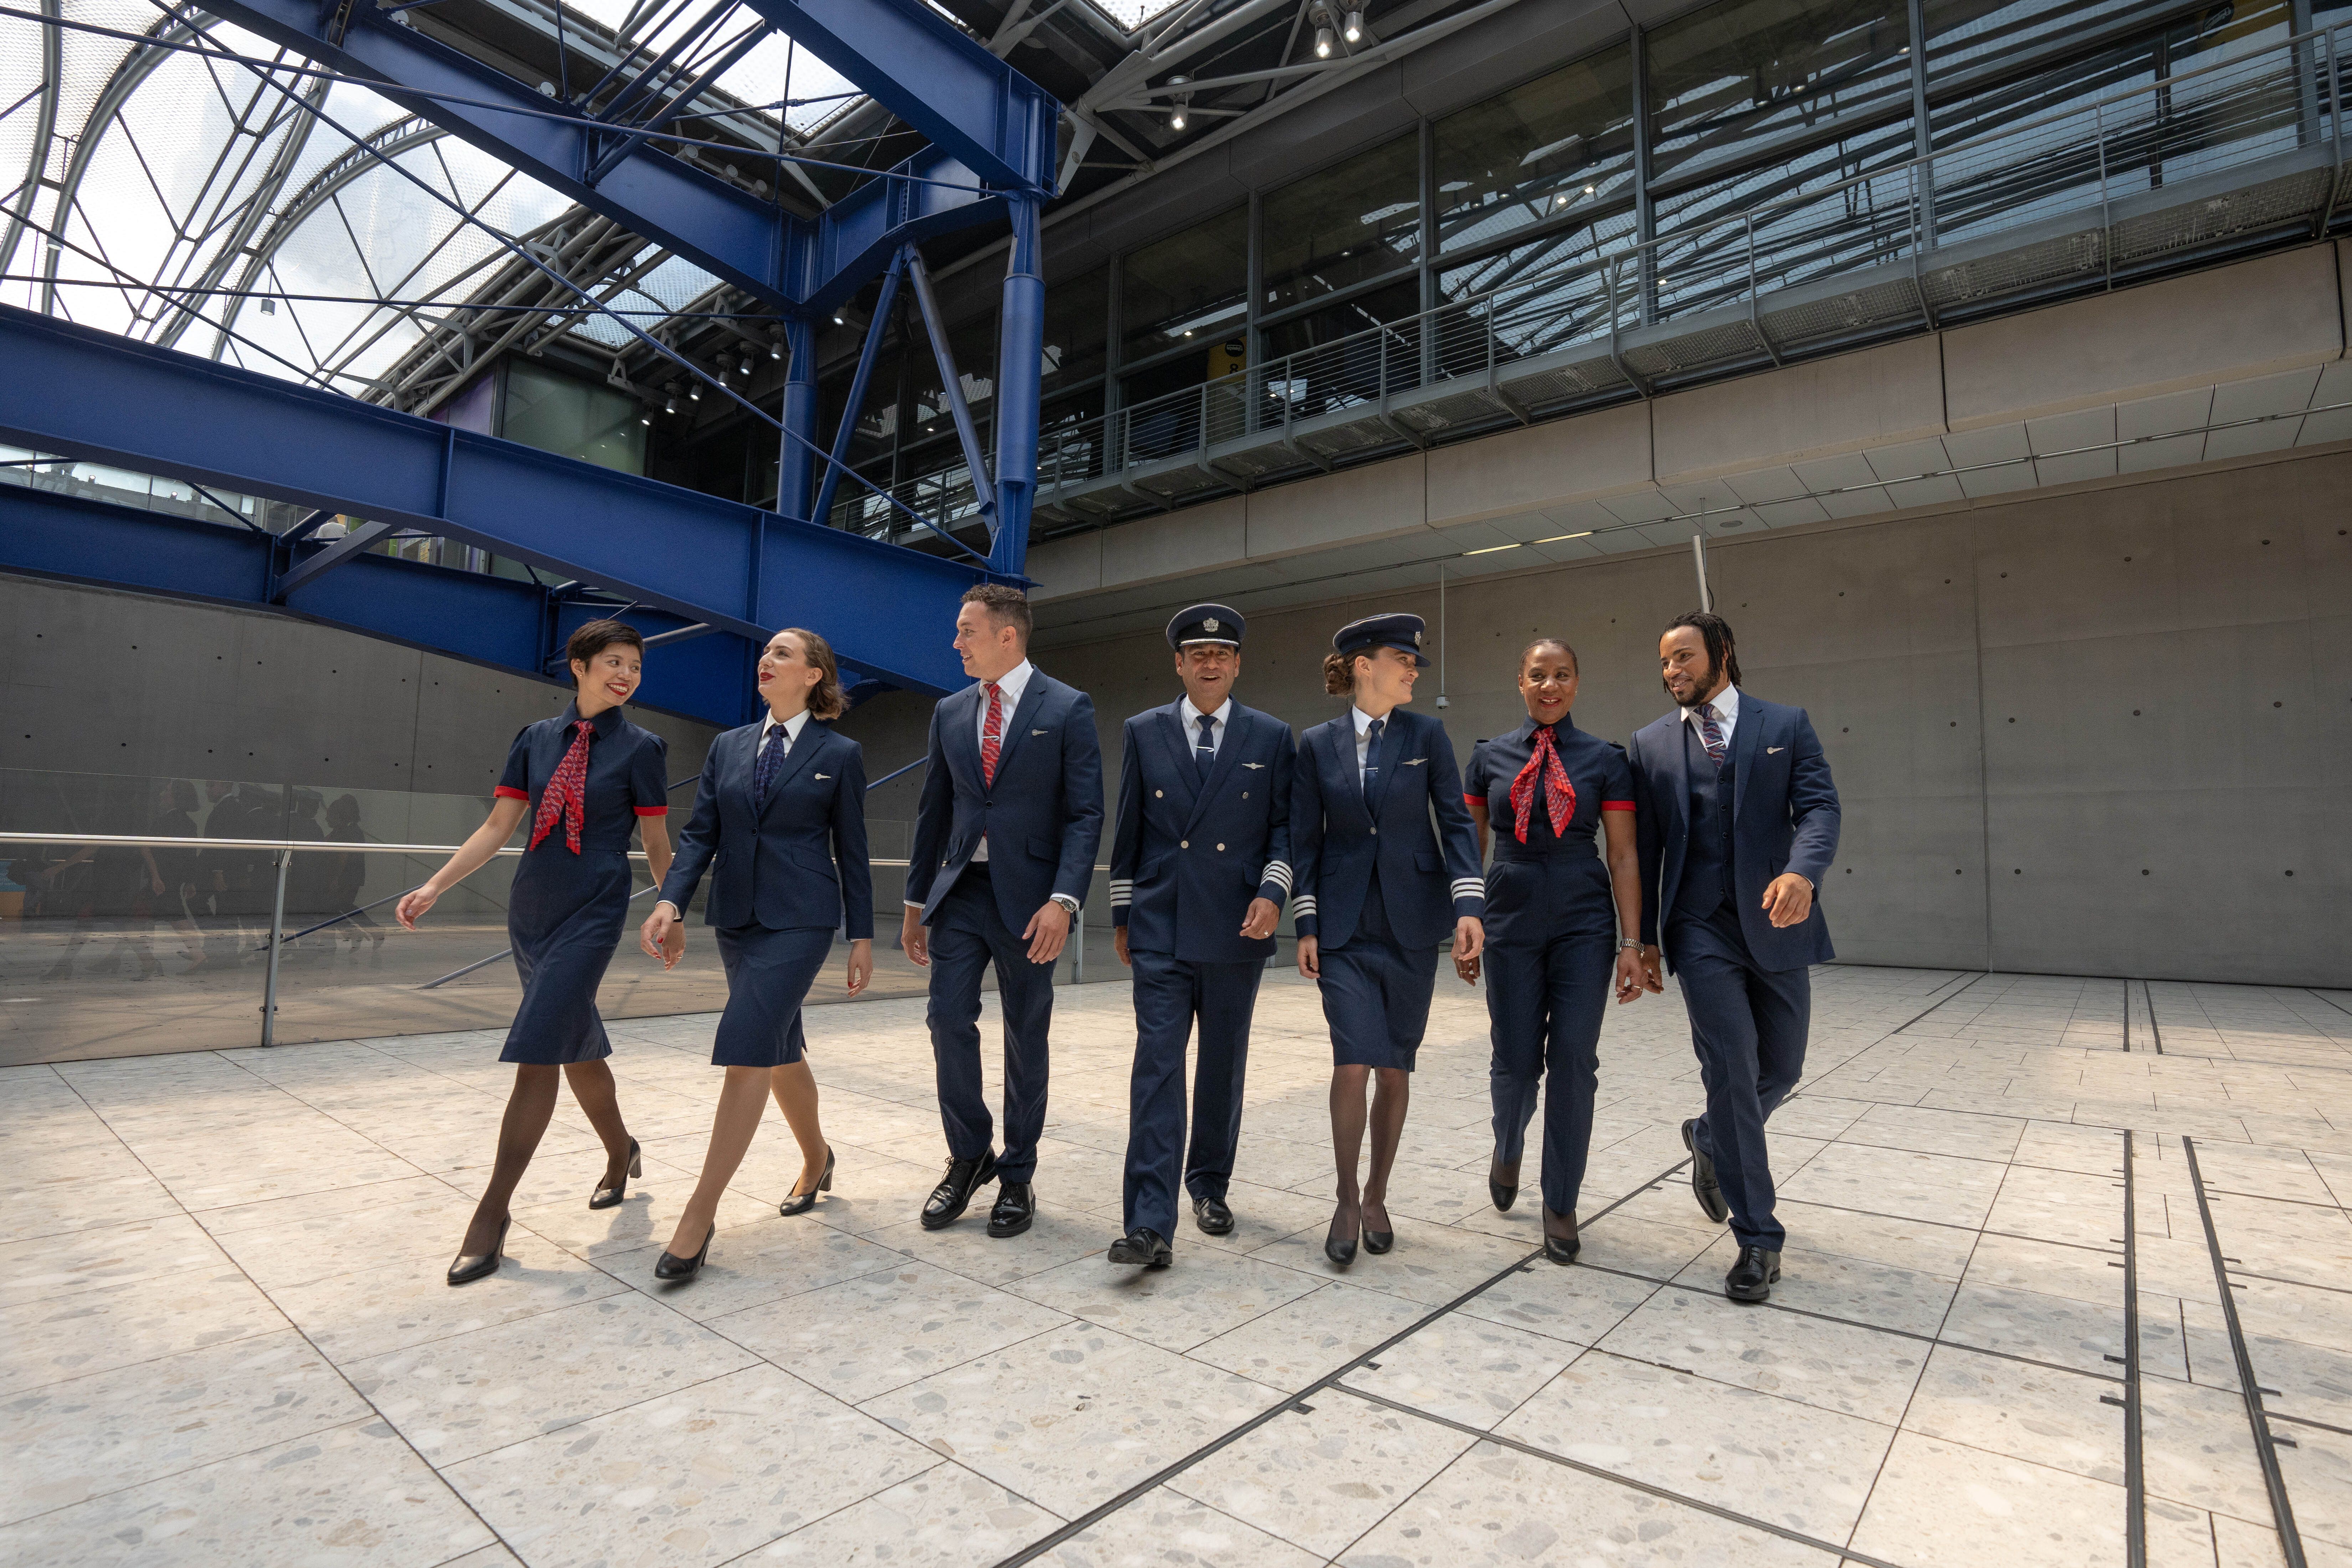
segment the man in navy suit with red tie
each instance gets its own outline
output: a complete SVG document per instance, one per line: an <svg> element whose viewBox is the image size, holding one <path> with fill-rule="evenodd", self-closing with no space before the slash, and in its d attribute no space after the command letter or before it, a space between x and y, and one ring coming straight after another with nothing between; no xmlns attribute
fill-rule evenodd
<svg viewBox="0 0 2352 1568"><path fill-rule="evenodd" d="M1720 616L1700 611L1675 618L1659 644L1663 681L1678 710L1637 731L1630 744L1643 900L1642 939L1650 990L1661 990L1660 960L1672 968L1685 996L1706 1091L1706 1113L1683 1124L1696 1200L1713 1221L1728 1220L1740 1248L1724 1285L1731 1300L1762 1302L1778 1277L1785 1233L1774 1215L1775 1192L1765 1143L1765 1121L1800 1080L1810 1025L1810 965L1834 958L1816 892L1835 855L1841 823L1839 798L1821 744L1804 710L1763 700L1741 689L1733 634Z"/></svg>
<svg viewBox="0 0 2352 1568"><path fill-rule="evenodd" d="M1102 825L1101 753L1088 696L1035 669L1026 656L1033 618L1024 595L1009 585L987 583L966 592L953 643L975 685L941 700L932 712L926 777L909 855L901 944L913 963L931 968L928 1014L949 1161L920 1216L925 1229L939 1229L962 1215L977 1188L995 1180L1000 1188L987 1227L992 1237L1014 1237L1029 1229L1034 1214L1034 1172L1045 1116L1053 972L1090 882ZM1003 1136L1001 1155L982 1089L978 1023L983 974L993 965L1003 1015Z"/></svg>

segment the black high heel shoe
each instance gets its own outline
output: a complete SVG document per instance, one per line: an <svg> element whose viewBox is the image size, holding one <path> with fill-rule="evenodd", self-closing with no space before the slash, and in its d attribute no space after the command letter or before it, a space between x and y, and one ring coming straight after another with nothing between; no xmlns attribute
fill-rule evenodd
<svg viewBox="0 0 2352 1568"><path fill-rule="evenodd" d="M502 1220L498 1237L490 1252L485 1255L457 1255L446 1273L446 1283L452 1287L464 1285L496 1273L501 1266L504 1243L512 1220L510 1215Z"/></svg>
<svg viewBox="0 0 2352 1568"><path fill-rule="evenodd" d="M1368 1227L1361 1229L1361 1246L1366 1252L1374 1255L1384 1255L1392 1250L1394 1240L1393 1229L1374 1230Z"/></svg>
<svg viewBox="0 0 2352 1568"><path fill-rule="evenodd" d="M813 1189L804 1194L795 1193L789 1195L779 1205L780 1215L789 1217L804 1213L813 1207L818 1194L830 1191L835 1165L835 1152L828 1142L826 1161L823 1173Z"/></svg>
<svg viewBox="0 0 2352 1568"><path fill-rule="evenodd" d="M1489 1184L1490 1199L1497 1212L1507 1212L1514 1205L1518 1189L1518 1162L1511 1162L1508 1166L1509 1181L1503 1180L1505 1163L1498 1158L1490 1160Z"/></svg>
<svg viewBox="0 0 2352 1568"><path fill-rule="evenodd" d="M1328 1235L1324 1250L1331 1262L1341 1268L1349 1267L1355 1258L1359 1244L1355 1237L1342 1240L1339 1232L1339 1214L1336 1211ZM1357 1227L1360 1233L1360 1210Z"/></svg>
<svg viewBox="0 0 2352 1568"><path fill-rule="evenodd" d="M690 1259L679 1258L664 1249L653 1270L657 1281L683 1283L693 1279L704 1266L716 1230L715 1220L709 1229L700 1250Z"/></svg>
<svg viewBox="0 0 2352 1568"><path fill-rule="evenodd" d="M588 1205L592 1210L601 1210L618 1205L625 1199L628 1179L642 1176L641 1151L637 1141L632 1138L630 1142L628 1165L624 1178L615 1185L608 1187L600 1186L593 1191Z"/></svg>
<svg viewBox="0 0 2352 1568"><path fill-rule="evenodd" d="M1581 1248L1575 1216L1571 1214L1565 1215L1559 1215L1545 1205L1542 1210L1545 1258L1557 1265L1567 1266L1575 1262Z"/></svg>

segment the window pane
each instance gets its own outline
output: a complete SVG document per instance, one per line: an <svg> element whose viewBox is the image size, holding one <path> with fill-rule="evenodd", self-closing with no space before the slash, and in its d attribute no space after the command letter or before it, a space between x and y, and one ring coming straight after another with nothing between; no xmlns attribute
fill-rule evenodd
<svg viewBox="0 0 2352 1568"><path fill-rule="evenodd" d="M1240 206L1124 257L1121 265L1123 354L1130 363L1191 342L1232 331L1246 310L1247 210Z"/></svg>
<svg viewBox="0 0 2352 1568"><path fill-rule="evenodd" d="M949 339L963 395L978 426L985 433L996 372L995 316L992 312L949 330ZM952 417L944 397L936 353L918 318L913 323L918 340L909 345L908 355L909 440L952 428Z"/></svg>
<svg viewBox="0 0 2352 1568"><path fill-rule="evenodd" d="M1043 340L1043 385L1045 390L1076 384L1100 374L1105 365L1109 270L1107 265L1066 281L1049 285L1045 300Z"/></svg>
<svg viewBox="0 0 2352 1568"><path fill-rule="evenodd" d="M646 427L639 420L640 406L634 396L551 371L517 356L508 363L503 429L505 438L635 475L645 472Z"/></svg>
<svg viewBox="0 0 2352 1568"><path fill-rule="evenodd" d="M1850 184L1858 174L1906 164L1915 154L1911 123L1907 119L1858 138L1825 146L1801 157L1708 183L1658 201L1655 220L1660 237L1653 279L1657 317L1664 318L1744 298L1748 281L1748 216L1754 218L1756 288L1764 292L1825 274L1906 257L1912 230L1911 178L1905 172Z"/></svg>
<svg viewBox="0 0 2352 1568"><path fill-rule="evenodd" d="M1652 169L1658 177L1748 154L1756 141L1866 118L1907 103L1911 89L1905 0L1722 0L1716 4L1644 35L1647 94L1652 114Z"/></svg>
<svg viewBox="0 0 2352 1568"><path fill-rule="evenodd" d="M1619 201L1632 185L1633 140L1630 45L1619 45L1447 118L1434 125L1439 249L1450 251L1491 240L1540 222Z"/></svg>
<svg viewBox="0 0 2352 1568"><path fill-rule="evenodd" d="M1469 303L1471 321L1493 313L1499 355L1507 359L1539 353L1608 331L1607 286L1601 268L1588 265L1604 253L1620 251L1634 231L1633 211L1628 206L1574 230L1547 237L1439 274L1440 298L1447 304ZM1451 315L1440 326L1441 347L1452 369L1455 350L1474 337L1473 357L1483 360L1486 351L1483 332L1465 336L1454 329Z"/></svg>
<svg viewBox="0 0 2352 1568"><path fill-rule="evenodd" d="M904 357L904 341L895 333L881 345L868 384L866 395L849 449L849 461L859 466L880 458L887 474L888 454L893 450L898 437L901 362ZM837 430L854 373L854 362L822 379L820 384L824 440L828 445Z"/></svg>
<svg viewBox="0 0 2352 1568"><path fill-rule="evenodd" d="M1271 359L1318 347L1417 313L1420 308L1417 281L1407 279L1296 318L1265 331L1267 355Z"/></svg>
<svg viewBox="0 0 2352 1568"><path fill-rule="evenodd" d="M1419 254L1418 136L1408 135L1266 195L1262 211L1265 300L1271 306L1292 304L1339 289L1414 261Z"/></svg>

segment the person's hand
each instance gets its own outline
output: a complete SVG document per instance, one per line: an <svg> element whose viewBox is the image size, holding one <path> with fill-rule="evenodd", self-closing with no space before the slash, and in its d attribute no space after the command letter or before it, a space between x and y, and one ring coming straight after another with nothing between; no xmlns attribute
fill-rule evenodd
<svg viewBox="0 0 2352 1568"><path fill-rule="evenodd" d="M920 921L920 909L908 905L902 920L901 946L908 958L918 966L928 967L929 963L927 931Z"/></svg>
<svg viewBox="0 0 2352 1568"><path fill-rule="evenodd" d="M1262 940L1272 935L1279 918L1279 907L1272 900L1261 897L1253 900L1248 908L1240 934L1246 939Z"/></svg>
<svg viewBox="0 0 2352 1568"><path fill-rule="evenodd" d="M1763 894L1762 906L1773 927L1783 928L1801 923L1811 912L1813 897L1813 886L1802 877L1793 872L1784 872L1773 879Z"/></svg>
<svg viewBox="0 0 2352 1568"><path fill-rule="evenodd" d="M683 953L685 943L684 923L672 905L666 901L658 901L641 927L639 946L646 954L661 961L666 971L674 968Z"/></svg>
<svg viewBox="0 0 2352 1568"><path fill-rule="evenodd" d="M1297 941L1297 963L1301 975L1311 980L1319 980L1319 945L1318 938L1313 936L1301 936Z"/></svg>
<svg viewBox="0 0 2352 1568"><path fill-rule="evenodd" d="M1635 948L1621 948L1617 953L1614 974L1616 1000L1621 1005L1637 1000L1645 989L1654 989L1649 984L1646 965L1642 952Z"/></svg>
<svg viewBox="0 0 2352 1568"><path fill-rule="evenodd" d="M1478 984L1482 969L1482 958L1474 956L1468 959L1454 958L1454 964L1457 975L1464 983L1474 986Z"/></svg>
<svg viewBox="0 0 2352 1568"><path fill-rule="evenodd" d="M404 928L414 931L416 928L416 921L424 916L437 901L441 891L429 882L404 895L394 909L395 919Z"/></svg>
<svg viewBox="0 0 2352 1568"><path fill-rule="evenodd" d="M846 984L848 996L854 998L864 993L870 984L874 969L872 939L858 939L852 942L847 965Z"/></svg>
<svg viewBox="0 0 2352 1568"><path fill-rule="evenodd" d="M1483 923L1477 917L1465 917L1458 920L1453 945L1453 953L1457 963L1475 961L1483 951L1484 940Z"/></svg>
<svg viewBox="0 0 2352 1568"><path fill-rule="evenodd" d="M1123 965L1131 966L1131 958L1127 927L1123 925L1114 926L1114 948L1117 958Z"/></svg>
<svg viewBox="0 0 2352 1568"><path fill-rule="evenodd" d="M1034 963L1049 963L1057 960L1068 938L1071 926L1071 912L1058 901L1049 900L1033 917L1022 935L1029 942L1028 958Z"/></svg>
<svg viewBox="0 0 2352 1568"><path fill-rule="evenodd" d="M1653 994L1662 994L1664 990L1662 952L1656 943L1649 943L1641 948L1640 955L1643 974L1643 988Z"/></svg>

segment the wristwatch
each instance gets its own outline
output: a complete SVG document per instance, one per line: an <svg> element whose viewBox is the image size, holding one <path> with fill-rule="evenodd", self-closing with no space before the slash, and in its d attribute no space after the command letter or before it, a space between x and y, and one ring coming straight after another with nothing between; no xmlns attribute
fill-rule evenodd
<svg viewBox="0 0 2352 1568"><path fill-rule="evenodd" d="M1645 945L1636 938L1621 938L1617 947L1620 952L1630 949L1638 951Z"/></svg>
<svg viewBox="0 0 2352 1568"><path fill-rule="evenodd" d="M1080 911L1080 906L1077 900L1068 895L1056 892L1050 895L1050 901L1060 905L1074 917Z"/></svg>

